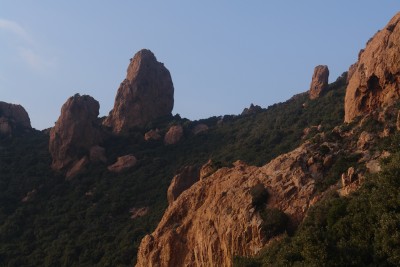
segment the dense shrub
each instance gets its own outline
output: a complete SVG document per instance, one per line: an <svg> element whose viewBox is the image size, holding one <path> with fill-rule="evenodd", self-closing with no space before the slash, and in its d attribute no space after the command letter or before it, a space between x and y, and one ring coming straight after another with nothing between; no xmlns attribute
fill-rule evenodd
<svg viewBox="0 0 400 267"><path fill-rule="evenodd" d="M267 202L269 195L268 191L267 190L264 186L264 185L260 183L258 184L257 184L250 189L250 193L252 197L252 205L257 209L261 209Z"/></svg>

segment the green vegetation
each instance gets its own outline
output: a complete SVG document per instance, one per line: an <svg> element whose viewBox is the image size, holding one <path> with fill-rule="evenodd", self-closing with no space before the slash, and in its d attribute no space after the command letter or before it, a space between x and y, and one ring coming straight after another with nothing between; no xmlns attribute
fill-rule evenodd
<svg viewBox="0 0 400 267"><path fill-rule="evenodd" d="M264 186L263 184L257 184L250 189L250 193L252 197L252 205L257 209L262 209L265 205L268 199L269 195L267 190Z"/></svg>
<svg viewBox="0 0 400 267"><path fill-rule="evenodd" d="M110 164L119 156L133 153L139 160L138 165L125 173L115 174L108 172L105 165L91 165L87 171L67 182L62 176L50 170L51 158L48 152L48 135L38 131L0 140L0 266L133 266L139 244L144 235L154 230L167 206L166 194L169 183L176 171L186 165L205 163L210 158L226 166L239 159L255 165L262 165L278 155L292 150L302 142L303 128L321 124L326 131L343 122L344 76L330 86L332 90L319 99L310 101L306 94L298 95L283 103L272 105L267 109L253 116L236 116L214 117L196 122L191 122L177 116L152 123L147 129L137 129L126 136L111 138L104 144ZM177 145L164 146L162 140L146 142L142 140L146 130L158 127L164 134L168 126L177 123L184 125L185 136ZM265 211L267 217L272 219L268 222L278 226L271 235L282 232L285 219L279 214L272 211ZM135 207L149 207L149 214L132 220L130 210ZM190 130L198 123L206 123L210 128L208 132L194 136ZM28 201L20 201L29 193L30 197ZM382 239L381 244L388 244L392 241ZM392 227L389 218L385 227Z"/></svg>

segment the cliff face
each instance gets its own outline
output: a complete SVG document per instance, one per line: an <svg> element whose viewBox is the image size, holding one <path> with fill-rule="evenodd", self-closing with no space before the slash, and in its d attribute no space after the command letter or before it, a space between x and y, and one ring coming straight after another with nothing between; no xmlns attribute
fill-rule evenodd
<svg viewBox="0 0 400 267"><path fill-rule="evenodd" d="M149 50L144 49L135 54L128 68L126 78L121 84L116 95L114 107L105 121L104 125L112 128L115 133L125 132L135 127L142 126L153 120L161 117L170 115L173 108L174 100L174 89L171 76L164 64L157 61L153 53Z"/></svg>
<svg viewBox="0 0 400 267"><path fill-rule="evenodd" d="M367 44L365 50L360 51L358 62L349 69L349 83L346 91L345 104L345 121L350 122L357 116L370 112L380 107L388 106L392 104L400 98L400 13L397 13L390 21L385 28L378 32Z"/></svg>
<svg viewBox="0 0 400 267"><path fill-rule="evenodd" d="M29 116L25 109L20 105L11 104L4 102L0 102L0 135L4 135L8 136L13 134L17 130L28 130L32 129Z"/></svg>
<svg viewBox="0 0 400 267"><path fill-rule="evenodd" d="M320 168L316 167L309 163L311 157L319 158L322 163L325 157L319 154L317 145L307 143L289 153L278 157L262 167L248 166L241 162L236 162L234 168L222 168L208 176L201 176L200 180L185 191L169 206L156 230L143 239L139 249L137 266L232 266L232 258L236 255L248 256L256 254L268 241L262 230L262 220L259 213L252 204L251 188L258 184L262 184L268 191L270 195L268 206L276 208L284 212L289 216L292 225L297 225L303 218L313 199L317 195L315 191L315 180L321 178L323 166L315 160L315 164L319 164ZM328 144L333 154L338 148L334 144Z"/></svg>
<svg viewBox="0 0 400 267"><path fill-rule="evenodd" d="M61 114L56 123L50 132L49 150L53 158L52 168L56 170L69 170L74 167L74 164L78 164L75 169L79 167L80 168L87 163L91 148L97 146L101 140L101 133L97 125L97 119L99 112L99 104L93 97L86 95L76 95L69 98L62 107Z"/></svg>

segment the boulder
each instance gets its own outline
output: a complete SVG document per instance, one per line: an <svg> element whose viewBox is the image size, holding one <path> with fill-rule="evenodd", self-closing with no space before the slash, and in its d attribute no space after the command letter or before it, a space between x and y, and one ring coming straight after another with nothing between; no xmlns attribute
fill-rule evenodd
<svg viewBox="0 0 400 267"><path fill-rule="evenodd" d="M131 155L126 155L124 156L118 157L117 161L113 164L109 166L108 165L108 170L112 172L119 173L127 170L133 167L137 164L137 160L135 156Z"/></svg>
<svg viewBox="0 0 400 267"><path fill-rule="evenodd" d="M135 127L142 127L153 120L170 115L174 104L174 87L170 73L163 63L158 62L153 53L149 50L143 49L135 54L128 67L126 79L121 83L116 96L114 106L109 115L103 123L106 126L112 128L113 132L117 134L128 131Z"/></svg>
<svg viewBox="0 0 400 267"><path fill-rule="evenodd" d="M99 102L90 96L86 95L81 96L77 94L74 96L69 98L63 106L62 105L61 113L55 125L50 131L49 150L53 160L52 163L52 168L55 170L69 170L79 161L85 156L89 156L91 148L99 144L102 140L102 134L97 119L99 112Z"/></svg>
<svg viewBox="0 0 400 267"><path fill-rule="evenodd" d="M319 65L315 67L310 87L309 94L309 98L311 99L315 99L321 96L321 95L325 93L328 88L329 68L325 65Z"/></svg>
<svg viewBox="0 0 400 267"><path fill-rule="evenodd" d="M179 142L183 135L183 127L179 125L175 125L170 127L164 138L164 143L167 145L171 145L175 144Z"/></svg>
<svg viewBox="0 0 400 267"><path fill-rule="evenodd" d="M11 136L14 132L19 131L28 131L32 129L29 116L25 109L20 105L12 104L0 101L0 135L7 136Z"/></svg>
<svg viewBox="0 0 400 267"><path fill-rule="evenodd" d="M345 122L349 122L359 115L367 114L380 108L391 105L400 98L400 11L390 21L385 28L376 33L368 42L364 50L361 51L356 65L350 68L349 73L354 72L351 76L346 90L345 103Z"/></svg>

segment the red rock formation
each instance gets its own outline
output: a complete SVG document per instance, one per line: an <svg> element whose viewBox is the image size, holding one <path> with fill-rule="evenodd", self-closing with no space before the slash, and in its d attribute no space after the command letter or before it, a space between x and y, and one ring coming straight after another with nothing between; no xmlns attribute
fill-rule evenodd
<svg viewBox="0 0 400 267"><path fill-rule="evenodd" d="M112 172L116 172L117 173L122 172L129 169L130 168L135 166L137 162L137 158L132 155L126 155L124 156L118 157L117 161L113 164L109 166L108 165L108 170Z"/></svg>
<svg viewBox="0 0 400 267"><path fill-rule="evenodd" d="M355 117L392 104L400 98L400 13L397 13L390 21L384 29L375 34L373 38L368 41L365 49L360 52L358 61L355 66L350 67L349 73L352 72L346 92L345 103L345 122L351 122Z"/></svg>
<svg viewBox="0 0 400 267"><path fill-rule="evenodd" d="M310 86L309 95L310 99L315 99L319 97L324 93L325 93L328 88L329 68L325 65L319 65L315 67L314 72L312 77L312 81Z"/></svg>
<svg viewBox="0 0 400 267"><path fill-rule="evenodd" d="M0 135L4 135L8 136L13 134L13 132L20 130L24 131L32 129L29 116L25 109L20 105L11 104L0 101Z"/></svg>
<svg viewBox="0 0 400 267"><path fill-rule="evenodd" d="M52 168L56 170L70 170L74 165L75 169L73 173L77 173L76 166L84 167L81 164L76 165L79 161L82 163L88 161L83 159L89 156L91 147L98 145L101 141L101 133L97 124L97 119L99 112L99 104L95 99L90 96L86 95L81 96L77 93L74 97L70 97L62 107L61 114L56 123L50 132L49 150L53 158Z"/></svg>
<svg viewBox="0 0 400 267"><path fill-rule="evenodd" d="M179 195L177 199L170 204L156 230L142 240L138 254L137 267L207 266L232 266L232 259L234 255L248 256L255 255L268 241L261 228L262 220L259 214L252 204L251 188L258 184L262 184L268 191L270 195L268 206L280 209L290 216L293 224L297 224L301 221L309 207L314 196L318 195L315 191L315 178L306 164L311 154L320 159L319 146L310 143L306 143L295 150L278 157L262 167L248 166L242 162L236 162L233 168L222 168L214 172L210 169L210 163L206 164L201 172L208 174ZM333 146L327 143L331 148L332 154L337 149Z"/></svg>
<svg viewBox="0 0 400 267"><path fill-rule="evenodd" d="M175 144L179 142L183 135L183 127L179 125L175 125L177 126L171 126L166 134L164 138L164 143L167 145L171 145Z"/></svg>
<svg viewBox="0 0 400 267"><path fill-rule="evenodd" d="M153 53L149 50L144 49L135 54L128 68L126 79L121 83L116 96L114 107L103 124L112 128L115 133L125 132L134 127L143 126L155 119L170 115L173 108L174 100L173 96L174 92L174 88L170 74L164 64L157 61Z"/></svg>

